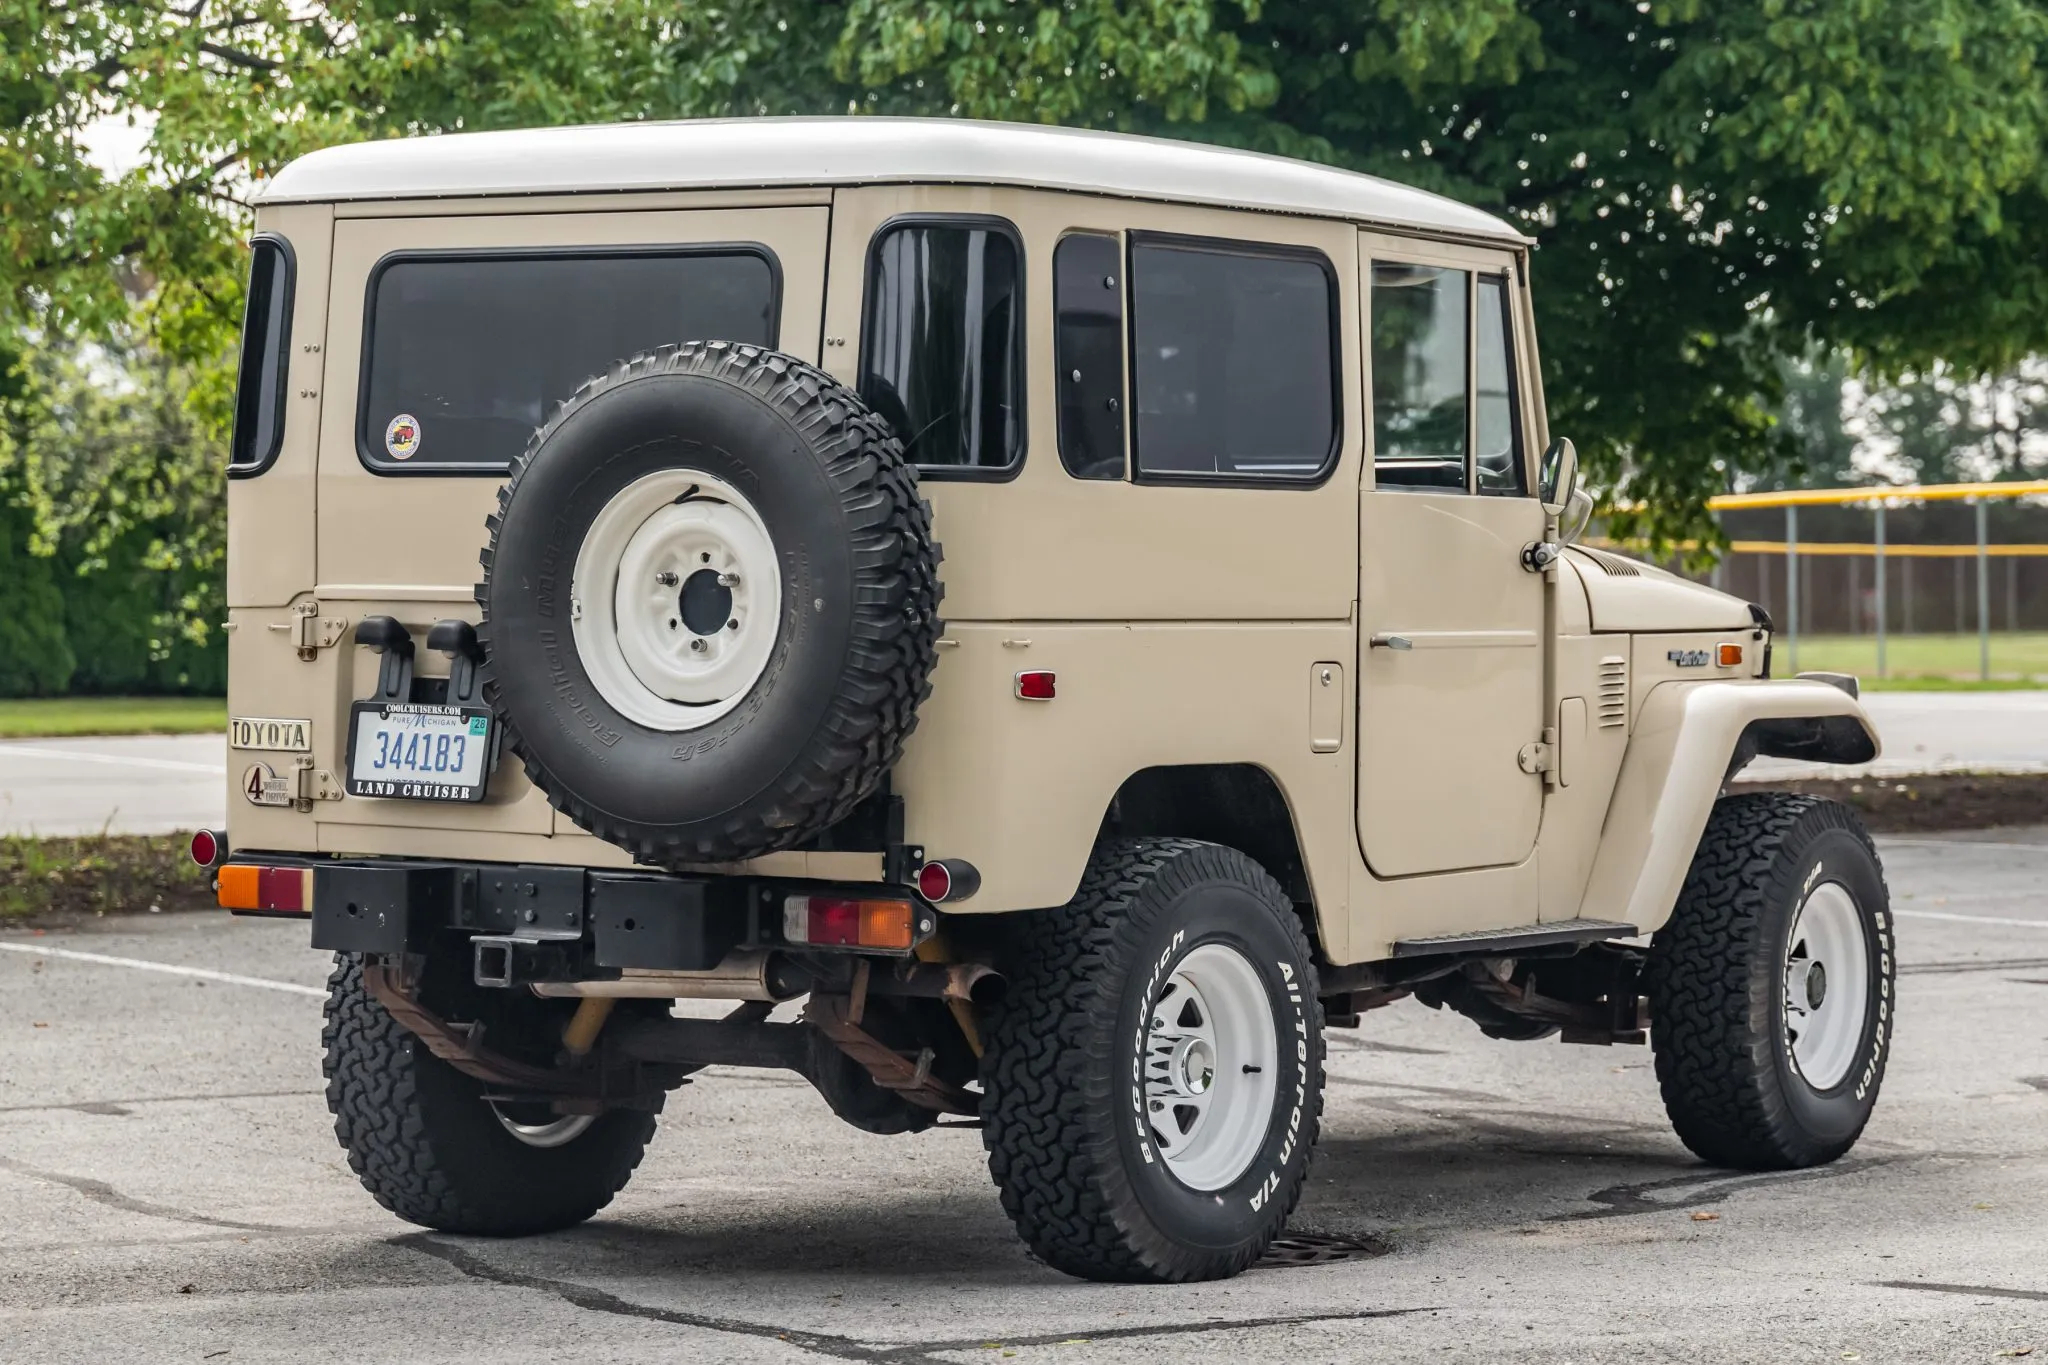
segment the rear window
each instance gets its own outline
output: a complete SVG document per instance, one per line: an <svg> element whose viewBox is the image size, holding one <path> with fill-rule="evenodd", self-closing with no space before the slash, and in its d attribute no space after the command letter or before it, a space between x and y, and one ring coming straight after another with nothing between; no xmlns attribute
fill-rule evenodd
<svg viewBox="0 0 2048 1365"><path fill-rule="evenodd" d="M281 443L293 288L293 261L288 247L280 238L260 237L253 241L230 454L230 473L247 475L262 472L276 457Z"/></svg>
<svg viewBox="0 0 2048 1365"><path fill-rule="evenodd" d="M1335 457L1338 431L1335 276L1322 256L1283 247L1233 243L1187 244L1138 240L1130 251L1135 459L1138 475L1164 479L1314 481L1326 474Z"/></svg>
<svg viewBox="0 0 2048 1365"><path fill-rule="evenodd" d="M503 472L553 407L613 362L671 343L716 339L774 346L779 308L779 270L766 248L748 245L713 249L400 255L381 262L370 283L358 433L359 450L366 463L383 470Z"/></svg>

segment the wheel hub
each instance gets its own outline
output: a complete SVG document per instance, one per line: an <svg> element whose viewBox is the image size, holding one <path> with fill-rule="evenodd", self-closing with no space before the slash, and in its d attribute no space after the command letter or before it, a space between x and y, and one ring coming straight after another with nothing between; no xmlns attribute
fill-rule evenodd
<svg viewBox="0 0 2048 1365"><path fill-rule="evenodd" d="M1784 1026L1793 1063L1805 1080L1817 1090L1830 1090L1845 1079L1863 1042L1870 1006L1870 956L1861 912L1851 894L1838 882L1823 882L1810 890L1795 917L1788 937L1784 984Z"/></svg>
<svg viewBox="0 0 2048 1365"><path fill-rule="evenodd" d="M766 671L779 628L781 581L774 543L750 501L725 482L697 471L669 470L646 476L616 493L594 520L578 553L572 588L572 621L578 654L600 695L623 715L652 729L671 732L699 729L728 714Z"/></svg>
<svg viewBox="0 0 2048 1365"><path fill-rule="evenodd" d="M1151 1004L1144 1042L1143 1094L1149 1129L1169 1171L1186 1186L1201 1190L1222 1189L1240 1177L1258 1154L1272 1120L1278 1063L1277 1031L1266 984L1254 965L1235 948L1222 943L1205 943L1191 950L1174 969Z"/></svg>

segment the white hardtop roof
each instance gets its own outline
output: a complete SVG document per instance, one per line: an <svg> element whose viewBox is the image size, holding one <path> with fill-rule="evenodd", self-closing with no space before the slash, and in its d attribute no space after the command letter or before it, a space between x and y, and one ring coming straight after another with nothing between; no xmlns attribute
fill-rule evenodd
<svg viewBox="0 0 2048 1365"><path fill-rule="evenodd" d="M656 122L431 136L359 143L317 151L288 164L257 196L258 204L552 194L897 183L1000 184L1319 216L1513 242L1527 240L1504 221L1455 201L1386 180L1285 158L1173 140L1041 126L956 120L846 116Z"/></svg>

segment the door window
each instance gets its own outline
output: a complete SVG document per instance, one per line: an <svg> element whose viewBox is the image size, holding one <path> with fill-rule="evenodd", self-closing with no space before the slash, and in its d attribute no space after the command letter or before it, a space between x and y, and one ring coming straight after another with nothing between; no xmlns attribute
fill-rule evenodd
<svg viewBox="0 0 2048 1365"><path fill-rule="evenodd" d="M1335 276L1320 253L1236 243L1193 244L1136 238L1130 249L1135 460L1137 474L1168 480L1248 479L1311 483L1323 478L1335 462L1339 432Z"/></svg>
<svg viewBox="0 0 2048 1365"><path fill-rule="evenodd" d="M1449 268L1379 262L1372 269L1371 319L1375 478L1379 487L1517 495L1527 493L1517 406L1506 278Z"/></svg>
<svg viewBox="0 0 2048 1365"><path fill-rule="evenodd" d="M690 251L655 249L420 254L386 257L371 278L357 447L365 463L382 472L503 472L554 407L614 362L673 343L711 339L775 345L780 273L766 247L749 246Z"/></svg>
<svg viewBox="0 0 2048 1365"><path fill-rule="evenodd" d="M1011 225L998 219L898 222L881 230L872 249L866 297L859 393L897 431L909 459L924 472L941 477L1004 477L1016 470L1023 451L1022 253Z"/></svg>

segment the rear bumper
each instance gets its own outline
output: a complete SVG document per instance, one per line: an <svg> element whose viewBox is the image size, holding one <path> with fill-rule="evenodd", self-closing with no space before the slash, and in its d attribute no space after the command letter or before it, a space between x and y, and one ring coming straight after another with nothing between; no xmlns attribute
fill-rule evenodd
<svg viewBox="0 0 2048 1365"><path fill-rule="evenodd" d="M327 859L295 854L236 852L222 872L238 867L310 870L310 894L300 906L268 904L234 913L309 919L312 947L324 951L391 956L464 952L487 944L506 969L495 984L573 981L630 971L699 972L712 970L737 951L797 949L783 935L783 904L787 896L828 894L837 889L817 883L750 877L697 876L539 865L392 859ZM914 905L911 947L885 956L907 957L938 928L936 910L907 890L887 892ZM881 888L869 882L844 894L873 898Z"/></svg>

